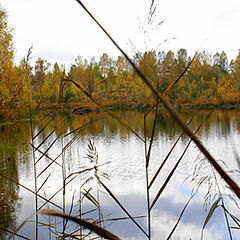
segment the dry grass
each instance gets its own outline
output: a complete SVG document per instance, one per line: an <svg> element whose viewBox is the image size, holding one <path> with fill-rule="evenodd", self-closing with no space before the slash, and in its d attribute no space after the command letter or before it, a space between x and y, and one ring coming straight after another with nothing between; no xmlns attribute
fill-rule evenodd
<svg viewBox="0 0 240 240"><path fill-rule="evenodd" d="M13 182L35 195L35 209L37 213L35 218L36 232L35 236L38 240L39 220L39 214L59 217L63 219L62 226L62 232L56 232L53 222L49 219L48 230L60 239L83 239L87 237L95 237L94 233L103 238L110 239L120 239L105 229L102 224L105 220L101 211L101 205L99 196L100 188L106 192L122 210L127 216L145 236L148 240L152 238L151 230L151 217L152 211L156 203L161 196L162 192L167 189L169 181L175 176L175 172L191 142L194 142L207 162L196 164L196 174L192 177L192 181L196 184L195 190L197 191L199 187L207 182L209 190L205 200L211 203L217 193L219 197L219 201L215 201L210 211L203 227L203 230L220 202L224 212L230 239L231 237L231 231L228 221L229 217L233 219L239 224L239 220L226 209L220 188L216 190L213 186L218 186L217 174L222 178L239 200L240 198L240 189L237 183L231 178L229 173L214 158L198 139L197 134L200 128L209 116L202 122L194 132L189 128L189 124L196 115L197 110L186 125L174 109L170 105L164 97L176 85L191 66L192 61L180 75L167 89L161 96L148 79L144 75L125 52L98 21L88 10L81 1L77 0L77 2L113 43L131 65L147 87L149 87L153 94L155 103L151 107L144 115L144 137L141 137L129 124L125 122L116 114L104 106L104 104L97 100L79 83L67 78L64 73L62 77L59 103L61 104L61 98L64 87L67 82L75 85L82 93L88 97L90 101L125 128L137 137L145 146L146 199L147 205L146 214L148 221L148 229L146 230L140 225L136 219L108 186L104 183L103 179L109 178L106 174L100 171L101 166L98 162L98 153L96 147L92 141L89 141L88 148L87 159L92 163L91 167L82 166L82 169L76 172L67 173L65 154L77 138L79 133L83 131L88 123L84 122L81 126L65 135L66 121L74 111L56 125L54 129L48 135L43 137L40 143L37 142L38 137L42 136L45 130L51 123L54 115L50 113L45 116L46 124L34 135L31 100L29 91L29 103L30 127L32 136L30 144L32 148L34 165L34 175L35 185L33 190L17 182L2 174L0 176ZM154 121L152 126L147 126L147 119L149 115L155 108L158 109L159 104L163 105L171 116L179 125L182 129L182 132L156 172L151 180L149 177L149 169L158 113L156 110ZM187 134L190 138L189 142L173 168L169 173L160 189L155 194L152 200L150 192L152 186L183 134ZM66 213L66 204L67 186L78 179L78 190L80 191L79 216L72 215L75 196L72 197L72 202L69 214ZM47 184L52 175L48 170L54 166L56 171L61 172L62 180L62 184L55 193L50 196L43 196L43 189ZM95 210L88 210L98 212L97 219L86 220L82 211L83 199L88 199L92 204ZM189 203L193 199L194 195L193 193L185 205L175 225L171 230L167 239L171 238L179 223L183 214ZM97 181L97 195L96 199L91 193L91 189L84 190L83 187L94 179ZM213 176L209 177L198 177L204 164L208 164L211 168ZM61 141L62 148L60 153L56 157L52 157L49 153L51 149L58 141ZM68 233L69 220L79 225L73 232ZM43 145L58 131L58 136L43 150ZM153 0L150 7L150 15L149 22L151 22L151 17L156 10L156 6ZM57 207L63 212L58 212L51 210L40 210L46 206L49 208ZM40 170L38 166L44 159L48 159L49 163L45 164L44 168ZM55 203L54 198L61 195L62 201L62 205ZM147 141L148 129L150 129L150 141ZM83 182L82 177L87 174L91 174ZM16 232L12 232L13 235L21 237ZM26 63L30 57L30 50L29 52ZM92 120L97 122L103 118ZM27 77L30 72L26 69ZM45 178L40 181L40 176ZM62 107L57 110L61 111Z"/></svg>

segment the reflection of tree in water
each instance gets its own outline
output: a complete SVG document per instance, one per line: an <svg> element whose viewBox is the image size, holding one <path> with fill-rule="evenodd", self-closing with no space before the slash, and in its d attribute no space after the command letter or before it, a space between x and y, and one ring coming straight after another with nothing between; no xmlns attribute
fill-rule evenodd
<svg viewBox="0 0 240 240"><path fill-rule="evenodd" d="M13 230L15 228L16 224L16 205L18 198L18 189L17 185L10 181L4 178L0 177L0 227ZM9 158L5 159L1 157L0 168L0 172L5 175L9 176L12 180L18 181L18 176L17 172L16 159L12 154ZM6 239L5 237L5 233L4 231L0 231L0 239Z"/></svg>
<svg viewBox="0 0 240 240"><path fill-rule="evenodd" d="M113 135L119 134L121 139L127 139L130 135L129 131L127 130L112 118L107 116L105 113L96 113L92 112L92 113L81 115L74 113L70 118L66 119L65 123L61 126L61 131L55 133L58 134L63 131L67 132L69 130L71 131L80 127L84 122L84 121L89 123L83 131L83 135L96 136L104 136L110 139ZM211 132L212 126L216 127L217 133L227 136L230 134L231 127L235 125L237 129L240 129L240 122L238 117L240 113L239 111L219 110L215 110L208 120L204 124L198 133L198 136L201 137L203 133L208 137ZM173 139L182 132L181 128L178 125L165 110L159 110L158 113L156 129L156 135L164 136L170 139ZM144 112L140 111L129 110L125 111L124 110L115 112L120 118L124 122L131 126L140 136L144 136ZM190 124L190 127L194 132L212 110L200 110ZM62 114L57 114L53 122L46 127L46 135L52 131L53 127L63 120L66 116ZM193 114L195 110L185 110L179 112L180 116L186 124ZM150 113L147 118L147 127L149 139L151 135L151 127L154 121L154 113ZM37 122L39 129L40 129L44 126L45 122ZM182 139L186 139L188 138L185 134ZM104 116L107 118L102 119ZM101 119L97 121L95 119Z"/></svg>
<svg viewBox="0 0 240 240"><path fill-rule="evenodd" d="M0 126L0 173L8 177L17 182L18 182L18 164L19 160L20 152L24 152L24 142L29 141L29 135L28 126L26 122L19 124L8 124ZM0 176L0 227L6 229L10 230L14 230L16 223L17 207L18 193L19 189L17 185L11 181L5 178ZM0 229L0 239L6 239L6 233Z"/></svg>
<svg viewBox="0 0 240 240"><path fill-rule="evenodd" d="M218 112L216 115L216 124L215 122L216 128L216 132L218 135L222 135L226 137L230 134L231 128L231 121L232 121L228 113L226 112Z"/></svg>
<svg viewBox="0 0 240 240"><path fill-rule="evenodd" d="M212 133L211 129L214 129L214 132L219 136L223 136L226 138L230 135L233 128L234 127L235 127L240 130L240 128L237 127L239 124L240 111L239 110L233 111L235 110L215 110L211 117L208 120L204 125L202 128L207 136ZM208 111L204 111L200 114L203 115L207 115Z"/></svg>
<svg viewBox="0 0 240 240"><path fill-rule="evenodd" d="M79 133L79 138L83 141L91 137L104 137L110 144L114 136L118 135L121 140L125 140L132 136L131 133L110 117L106 117L106 113L95 113L83 114L85 115L74 114L67 118L66 115L60 113L55 115L52 121L47 125L48 119L33 122L33 126L37 134L43 128L43 139L61 122L65 119L64 123L61 126L56 132L54 136L77 129L88 122L83 132ZM19 159L24 166L29 166L29 157L24 158L22 153L30 151L24 147L30 142L29 122L19 122L11 125L0 125L0 173L8 176L13 180L18 181L18 171ZM7 229L12 230L16 224L16 205L18 198L18 188L15 184L4 178L0 177L0 227ZM202 135L210 137L213 131L226 137L230 134L233 126L240 131L240 111L216 110L204 124L198 134L201 139ZM182 131L178 125L169 115L166 111L159 110L157 120L155 139L161 137L165 137L171 140L176 138ZM115 112L121 119L135 130L140 136L144 136L144 112L130 111L119 111ZM206 117L210 111L201 110L193 120L190 126L194 131ZM154 120L154 113L150 113L147 118L148 136L150 139L152 127ZM193 111L181 111L179 114L186 124L194 112ZM0 230L0 239L5 239L5 233ZM182 140L189 138L185 135ZM41 119L37 115L36 118ZM102 119L97 121L97 119Z"/></svg>

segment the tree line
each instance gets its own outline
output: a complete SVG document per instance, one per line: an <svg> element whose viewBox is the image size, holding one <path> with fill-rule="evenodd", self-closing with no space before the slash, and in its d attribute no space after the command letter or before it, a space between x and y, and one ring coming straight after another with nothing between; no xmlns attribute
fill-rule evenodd
<svg viewBox="0 0 240 240"><path fill-rule="evenodd" d="M104 52L97 62L94 57L89 61L78 56L67 72L56 62L52 68L50 63L46 60L39 58L33 66L30 65L28 57L22 59L18 65L14 63L14 58L13 37L12 32L7 23L7 16L5 10L0 8L0 116L12 116L19 113L27 107L28 101L32 101L36 105L41 104L45 106L50 105L55 105L59 103L78 103L83 106L89 105L89 99L71 83L65 80L71 80L80 84L94 97L106 105L136 105L151 104L155 101L150 90L142 82L137 74L123 57L119 56L115 59L111 58ZM166 96L171 103L176 106L201 105L216 105L230 103L232 104L239 103L240 97L239 93L240 89L240 51L235 59L229 62L225 52L211 54L205 51L199 52L194 56L194 60L190 57L185 49L181 49L175 54L171 51L151 51L143 53L137 53L132 57L134 62L150 81L155 88L159 93L163 93L171 83L177 79L192 61L191 65L183 76L170 92Z"/></svg>
<svg viewBox="0 0 240 240"><path fill-rule="evenodd" d="M37 98L43 97L46 102L54 103L58 101L61 83L61 79L69 79L81 84L93 96L106 104L144 104L153 102L154 100L150 90L143 84L139 77L125 59L120 55L115 61L104 52L98 62L93 57L91 61L83 60L80 56L75 59L75 63L71 65L69 72L67 74L56 62L51 72L50 65L46 60L38 59L32 71L31 84ZM240 79L240 52L235 60L232 60L229 64L226 52L218 53L212 55L204 51L196 54L196 55L191 65L175 87L170 91L167 97L174 106L183 105L236 103L239 101ZM176 55L171 51L166 52L162 51L158 52L154 51L136 54L133 58L134 62L160 93L163 93L171 83L177 79L187 67L192 60L185 49L180 49ZM81 92L71 83L65 83L62 101L83 102L87 101L85 95Z"/></svg>

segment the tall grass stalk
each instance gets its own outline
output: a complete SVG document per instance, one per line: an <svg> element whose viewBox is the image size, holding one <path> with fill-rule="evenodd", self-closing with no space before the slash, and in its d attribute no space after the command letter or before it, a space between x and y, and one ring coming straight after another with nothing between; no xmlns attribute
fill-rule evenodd
<svg viewBox="0 0 240 240"><path fill-rule="evenodd" d="M146 164L145 168L146 172L146 192L147 204L148 222L148 236L150 240L151 238L151 214L150 201L150 197L149 178L149 165L151 152L154 136L155 131L156 127L157 118L158 110L158 105L157 103L156 108L154 120L151 136L149 147L147 149L147 127L146 116L148 115L144 115L144 127L145 145L145 152Z"/></svg>
<svg viewBox="0 0 240 240"><path fill-rule="evenodd" d="M181 138L184 134L186 132L182 131L178 138L176 140L171 149L170 149L168 153L159 167L152 178L149 185L149 187L150 189L152 185L161 171L164 166L169 158L174 149ZM189 120L186 124L188 127L193 120L197 114L200 110L200 105L194 112ZM203 103L207 101L207 100L216 90L217 89L213 89L210 93L205 99ZM146 118L148 113L148 111L144 116L144 118ZM163 93L167 92L168 88L170 90L168 87L167 90ZM189 65L188 67L190 67Z"/></svg>
<svg viewBox="0 0 240 240"><path fill-rule="evenodd" d="M63 204L63 212L65 215L66 207L66 170L65 155L65 151L63 151L64 145L63 135L61 135L61 142L62 152L63 152L61 156L62 156L62 176L63 192L62 200ZM65 219L63 219L63 236L65 233Z"/></svg>
<svg viewBox="0 0 240 240"><path fill-rule="evenodd" d="M133 68L145 84L147 85L154 95L163 105L170 114L184 131L192 140L209 161L224 180L226 181L229 186L238 197L240 200L240 189L238 185L222 168L213 157L209 152L197 138L191 130L189 129L178 115L177 113L172 107L158 92L153 86L147 78L129 57L105 29L90 12L80 0L76 0L78 3L87 13L105 34L115 46L123 55Z"/></svg>
<svg viewBox="0 0 240 240"><path fill-rule="evenodd" d="M99 179L99 182L103 187L106 191L113 199L117 204L126 214L133 223L135 223L135 224L141 231L145 236L149 238L149 234L140 226L134 218L128 211L121 203L119 200L106 185Z"/></svg>
<svg viewBox="0 0 240 240"><path fill-rule="evenodd" d="M9 230L10 229L7 229L0 227L0 231L1 230L5 232L9 233L13 236L19 237L23 239L29 240L33 240L29 238L22 235Z"/></svg>
<svg viewBox="0 0 240 240"><path fill-rule="evenodd" d="M82 92L94 103L102 110L106 112L107 114L113 118L123 126L135 135L139 139L144 142L144 141L140 135L135 131L126 123L121 120L115 113L111 111L107 108L86 90L82 85L82 84L76 82L70 79L65 79L66 82L71 82Z"/></svg>
<svg viewBox="0 0 240 240"><path fill-rule="evenodd" d="M225 209L225 205L222 192L221 192L219 184L217 180L217 176L216 175L215 170L212 166L211 164L210 166L212 171L213 177L215 184L216 188L217 187L219 198L218 198L221 203L222 207L223 205L223 210ZM225 220L226 222L227 227L229 236L229 239L231 240L233 239L232 236L231 230L228 217L226 211L223 211ZM203 228L202 231L201 237L203 240Z"/></svg>
<svg viewBox="0 0 240 240"><path fill-rule="evenodd" d="M182 154L175 165L170 172L168 176L162 186L159 190L154 199L152 203L151 204L150 208L151 210L159 198L163 191L166 187L168 183L172 177L177 168L186 152L188 148L192 141L191 139L188 144L186 146ZM213 113L211 112L204 120L199 126L196 130L195 133L196 135L197 133L205 122L210 116Z"/></svg>
<svg viewBox="0 0 240 240"><path fill-rule="evenodd" d="M181 213L176 223L172 229L170 233L166 239L166 240L170 240L179 223L180 223L180 221L186 209L190 202L193 198L195 196L196 192L192 194L190 198L185 205L182 211L181 212Z"/></svg>
<svg viewBox="0 0 240 240"><path fill-rule="evenodd" d="M65 155L65 151L63 151L64 147L64 141L63 134L61 134L61 142L62 156L61 154L62 162L62 181L63 191L62 196L63 210L63 214L67 213L66 212L66 170ZM65 219L63 219L63 237L65 234L65 228L67 223L65 223ZM65 69L61 77L61 82L62 84L64 77L65 79ZM59 102L61 105L61 102L62 98L59 98ZM62 92L62 86L60 86L60 92ZM61 109L62 111L63 113L63 109Z"/></svg>
<svg viewBox="0 0 240 240"><path fill-rule="evenodd" d="M29 67L28 67L32 50L32 46L31 48L29 48L25 63L25 73L26 79L28 83L28 100L29 118L30 125L31 141L31 145L34 145L34 135L33 131L32 112L31 99L32 93L31 95L30 77L30 71ZM33 156L33 160L34 178L35 196L35 210L37 213L38 209L38 198L37 191L38 193L37 179L36 160L35 151L33 148L32 152ZM35 236L36 240L38 240L38 217L36 214L35 219L36 223L35 224Z"/></svg>
<svg viewBox="0 0 240 240"><path fill-rule="evenodd" d="M43 210L40 212L37 213L40 214L45 214L53 216L59 216L65 219L67 219L85 227L96 233L100 236L105 238L106 239L115 240L119 240L119 238L115 235L108 231L93 224L83 220L79 218L74 217L66 214L62 214L58 212L50 210Z"/></svg>

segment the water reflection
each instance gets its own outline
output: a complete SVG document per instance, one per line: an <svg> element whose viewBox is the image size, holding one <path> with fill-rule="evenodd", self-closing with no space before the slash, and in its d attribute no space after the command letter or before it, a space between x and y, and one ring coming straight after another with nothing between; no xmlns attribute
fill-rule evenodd
<svg viewBox="0 0 240 240"><path fill-rule="evenodd" d="M113 119L108 117L105 113L91 113L83 115L74 114L68 117L60 113L51 116L55 119L49 123L42 133L42 138L44 138L51 132L53 128L56 128L57 136L63 132L73 131L75 129L79 127L86 121L88 123L82 135L95 136L104 136L108 138L112 135L119 133L121 138L124 140L130 135L129 131L124 128ZM216 126L219 134L227 136L229 135L232 128L233 127L240 131L240 121L239 119L240 115L239 110L224 111L222 110L216 110L204 125L199 132L200 137L203 132L208 136L210 132L211 127ZM157 131L162 136L166 135L170 139L174 139L178 133L180 135L181 129L178 125L169 115L166 111L160 110L158 114L157 123ZM144 135L143 120L144 112L128 111L117 111L117 115L133 129L142 136ZM191 129L196 129L209 113L209 110L202 110L197 115L191 125ZM49 120L49 118L41 119L41 121L34 121L35 132L37 132L44 127ZM182 119L186 122L191 118L193 111L181 111L179 113ZM147 118L147 125L152 126L154 119L154 114L149 114ZM149 138L151 128L149 127Z"/></svg>
<svg viewBox="0 0 240 240"><path fill-rule="evenodd" d="M24 158L28 163L30 159L25 159L23 156L27 150L26 146L25 141L29 141L29 136L26 127L25 123L21 123L13 124L9 123L0 125L0 173L10 178L16 182L18 182L19 178L19 165L24 163ZM0 178L0 227L5 229L9 229L13 230L16 226L16 216L18 213L19 208L18 204L19 194L19 187L13 182L5 178L1 177ZM6 239L4 231L0 230L0 239Z"/></svg>
<svg viewBox="0 0 240 240"><path fill-rule="evenodd" d="M66 176L80 170L82 166L90 166L85 157L89 137L96 143L100 164L111 162L100 169L109 174L111 180L106 183L120 199L133 215L145 215L146 204L145 199L144 146L141 140L121 126L113 119L107 117L105 113L91 113L84 115L75 114L67 117L63 114L58 113L46 118L40 115L35 116L36 119L33 123L34 134L38 136L34 140L34 146L39 146L40 150L55 160L60 165L52 164L42 175L41 172L53 161L45 156L39 160L37 167L37 174L41 174L38 180L38 187L44 182L49 175L48 181L38 193L49 198L62 187L62 170L60 166L64 159L66 170ZM153 231L154 239L166 238L178 217L191 192L191 186L184 181L186 177L192 174L194 162L200 152L191 144L177 172L153 210ZM31 150L26 143L31 142L28 122L21 121L13 125L0 125L1 159L0 168L2 173L27 186L34 189L33 172L33 162ZM239 135L240 129L240 111L224 111L216 110L199 131L198 136L216 159L225 160L231 169L238 167L233 148L233 141L236 149L240 149ZM0 208L1 216L6 216L7 221L0 222L0 226L12 230L16 224L16 213L20 220L35 211L33 196L18 188L12 183L0 177L1 203ZM150 167L150 176L151 178L174 143L181 131L176 122L164 111L159 111L157 119L156 132L153 145ZM186 212L174 239L199 239L201 229L206 213L202 210L204 189L198 195ZM159 176L151 191L152 199L159 189L167 175L175 164L189 140L187 136L183 136L175 149L163 171ZM144 137L143 113L134 111L120 111L116 112L122 120L132 127L140 136ZM110 229L123 238L144 239L144 236L127 221L123 221L112 225ZM223 217L218 213L216 222L224 230L220 231L212 222L206 232L205 239L224 239L227 235ZM107 195L101 194L101 205L107 218L125 216ZM86 174L81 179L77 178L67 188L66 205L70 206L73 193L90 176ZM200 111L190 126L195 131L210 111ZM147 139L151 137L151 129L154 119L154 114L150 114L147 119ZM182 119L186 122L190 119L193 113L192 111L183 111L179 113ZM62 190L51 200L60 205L63 203ZM19 196L23 198L20 213L16 209ZM59 155L64 147L68 145L74 139L73 143L69 145L63 155ZM146 227L146 218L137 220ZM31 228L25 227L21 234L25 234ZM35 155L38 160L41 154L36 150ZM85 208L92 207L88 203ZM234 212L239 214L239 209ZM39 205L45 202L39 201ZM93 181L92 186L96 186Z"/></svg>

